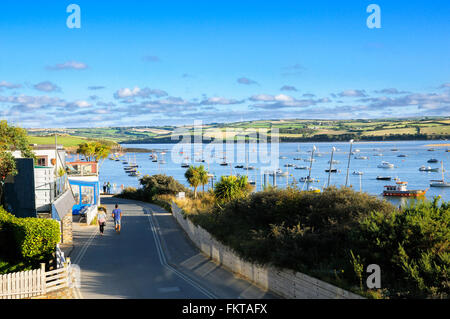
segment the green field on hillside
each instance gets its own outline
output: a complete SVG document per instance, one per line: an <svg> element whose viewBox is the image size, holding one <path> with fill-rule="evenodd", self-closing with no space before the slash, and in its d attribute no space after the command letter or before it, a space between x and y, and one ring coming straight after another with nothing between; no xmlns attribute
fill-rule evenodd
<svg viewBox="0 0 450 319"><path fill-rule="evenodd" d="M65 147L75 147L82 143L89 142L87 141L92 141L95 139L85 137L65 135L58 135L57 138L57 144L62 144L64 148ZM38 144L42 145L43 144L47 144L51 145L55 144L55 136L53 135L43 136L29 135L28 138L30 144ZM116 144L111 142L107 144Z"/></svg>
<svg viewBox="0 0 450 319"><path fill-rule="evenodd" d="M222 135L228 139L242 140L248 133L247 129L267 129L268 133L278 129L280 141L340 141L352 138L359 140L412 139L430 140L435 139L450 139L450 119L446 117L438 118L408 119L358 120L307 120L297 119L275 120L264 120L228 123L216 123L203 125L201 130L205 135L214 138ZM42 144L54 144L54 133L62 134L57 141L68 147L77 145L87 139L107 140L122 143L163 143L178 142L171 139L172 134L177 127L173 126L141 126L137 127L108 127L28 130L31 137L31 143ZM192 125L183 127L193 135L195 130Z"/></svg>

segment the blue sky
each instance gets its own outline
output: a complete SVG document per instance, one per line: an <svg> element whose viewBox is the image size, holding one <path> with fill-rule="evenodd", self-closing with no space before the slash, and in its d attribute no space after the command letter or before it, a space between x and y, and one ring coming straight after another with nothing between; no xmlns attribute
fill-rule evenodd
<svg viewBox="0 0 450 319"><path fill-rule="evenodd" d="M207 1L25 1L3 0L0 12L0 107L1 117L24 127L129 126L133 125L192 124L193 120L208 122L225 122L241 120L290 118L316 118L333 119L393 117L432 115L450 115L450 2L445 0L420 1ZM66 7L73 2L81 7L81 29L68 29ZM373 2L381 7L381 29L368 29L366 7Z"/></svg>

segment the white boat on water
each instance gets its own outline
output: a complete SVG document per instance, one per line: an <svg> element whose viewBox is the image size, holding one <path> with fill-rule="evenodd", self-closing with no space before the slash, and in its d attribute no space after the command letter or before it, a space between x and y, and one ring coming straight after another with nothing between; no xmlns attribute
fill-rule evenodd
<svg viewBox="0 0 450 319"><path fill-rule="evenodd" d="M356 175L363 175L364 173L360 171L353 171L353 173L351 174Z"/></svg>
<svg viewBox="0 0 450 319"><path fill-rule="evenodd" d="M430 186L433 187L450 187L450 182L445 182L444 176L444 172L443 163L441 160L441 168L442 176L442 180L431 180Z"/></svg>
<svg viewBox="0 0 450 319"><path fill-rule="evenodd" d="M439 170L439 168L432 168L429 166L425 167L427 166L422 165L419 169L419 171L430 172L438 172Z"/></svg>
<svg viewBox="0 0 450 319"><path fill-rule="evenodd" d="M364 156L355 156L355 159L359 159L364 160L368 159L368 157Z"/></svg>
<svg viewBox="0 0 450 319"><path fill-rule="evenodd" d="M382 161L381 164L380 164L376 167L381 168L394 168L394 164L384 161Z"/></svg>

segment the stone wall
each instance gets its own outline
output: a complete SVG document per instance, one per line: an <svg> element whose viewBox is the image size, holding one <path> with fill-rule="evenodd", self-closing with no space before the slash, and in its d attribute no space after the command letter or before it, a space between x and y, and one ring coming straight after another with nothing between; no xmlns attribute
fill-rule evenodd
<svg viewBox="0 0 450 319"><path fill-rule="evenodd" d="M231 249L214 239L207 231L188 220L183 217L181 209L174 203L172 203L172 210L173 216L189 237L200 250L209 257L226 268L250 281L264 289L269 290L283 297L293 299L361 299L363 297L304 274L285 269L281 270L271 267L257 265L246 261L237 256Z"/></svg>
<svg viewBox="0 0 450 319"><path fill-rule="evenodd" d="M72 213L67 213L63 218L61 223L62 237L62 244L72 244L73 242L73 231L72 227L73 219Z"/></svg>

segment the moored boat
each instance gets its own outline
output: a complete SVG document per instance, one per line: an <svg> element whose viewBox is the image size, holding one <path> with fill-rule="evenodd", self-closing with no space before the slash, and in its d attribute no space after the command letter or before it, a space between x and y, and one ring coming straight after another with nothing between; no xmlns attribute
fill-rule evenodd
<svg viewBox="0 0 450 319"><path fill-rule="evenodd" d="M382 161L381 164L378 165L378 168L394 168L394 164L384 161Z"/></svg>
<svg viewBox="0 0 450 319"><path fill-rule="evenodd" d="M416 190L407 190L407 185L408 183L403 181L399 181L394 185L390 185L384 186L383 196L390 196L411 197L417 197L424 196L426 193L428 189Z"/></svg>
<svg viewBox="0 0 450 319"><path fill-rule="evenodd" d="M419 169L419 171L430 172L438 172L439 170L439 168L431 168L430 166L426 167L423 164Z"/></svg>
<svg viewBox="0 0 450 319"><path fill-rule="evenodd" d="M450 187L450 182L446 182L444 178L444 172L443 163L441 160L441 168L442 176L442 180L431 180L430 186L433 187Z"/></svg>

